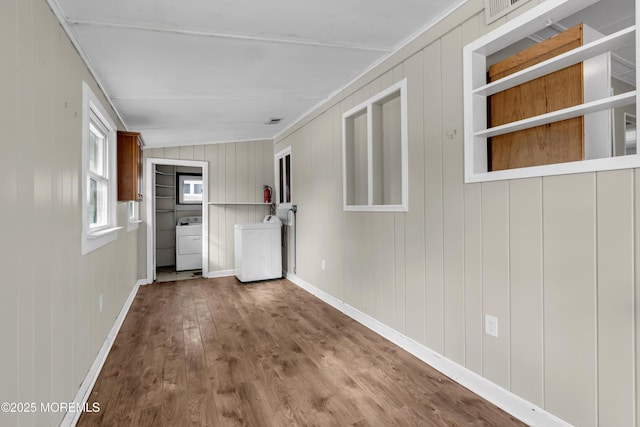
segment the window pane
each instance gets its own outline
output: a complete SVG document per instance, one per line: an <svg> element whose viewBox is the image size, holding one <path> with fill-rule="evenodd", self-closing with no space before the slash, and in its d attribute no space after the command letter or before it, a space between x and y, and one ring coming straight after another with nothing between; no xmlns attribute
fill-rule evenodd
<svg viewBox="0 0 640 427"><path fill-rule="evenodd" d="M98 185L95 179L91 178L89 181L89 225L96 225L98 220L98 216L97 212L98 208L98 191L97 187Z"/></svg>
<svg viewBox="0 0 640 427"><path fill-rule="evenodd" d="M104 136L94 125L90 125L89 132L89 167L90 171L98 175L104 176L104 150L105 146L104 142L105 140Z"/></svg>
<svg viewBox="0 0 640 427"><path fill-rule="evenodd" d="M107 224L107 181L91 177L89 180L89 208L88 212L89 216L89 223L91 227L95 227L102 226Z"/></svg>
<svg viewBox="0 0 640 427"><path fill-rule="evenodd" d="M278 170L279 176L279 190L280 188L279 195L279 203L284 203L284 169L284 162L282 158L280 158L279 161L279 166Z"/></svg>
<svg viewBox="0 0 640 427"><path fill-rule="evenodd" d="M291 187L290 170L291 164L290 159L290 155L286 155L288 156L285 156L285 202L290 204L291 200L291 190L290 185Z"/></svg>
<svg viewBox="0 0 640 427"><path fill-rule="evenodd" d="M196 203L202 201L202 194L203 188L202 179L184 179L183 187L182 202L185 203Z"/></svg>

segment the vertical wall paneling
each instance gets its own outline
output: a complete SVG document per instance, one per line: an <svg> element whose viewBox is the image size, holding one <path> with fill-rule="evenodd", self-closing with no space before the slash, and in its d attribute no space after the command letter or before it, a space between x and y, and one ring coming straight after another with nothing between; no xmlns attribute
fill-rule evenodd
<svg viewBox="0 0 640 427"><path fill-rule="evenodd" d="M0 68L0 122L3 126L3 151L0 161L0 172L3 184L0 193L6 208L0 215L3 245L11 250L2 256L4 282L0 307L0 320L3 325L5 346L2 354L0 395L5 402L71 402L137 279L137 233L120 232L117 240L85 256L81 256L81 171L82 81L88 83L106 108L108 104L45 1L4 1L0 6L0 45L4 56ZM65 414L40 411L30 414L0 414L0 425L58 425ZM117 223L126 222L126 205L120 202L117 206ZM99 310L98 301L100 294L104 299L103 311ZM39 268L32 268L35 259Z"/></svg>
<svg viewBox="0 0 640 427"><path fill-rule="evenodd" d="M482 185L465 185L464 190L464 311L465 315L464 322L465 343L464 348L465 352L464 357L466 367L477 373L482 374L482 344L484 332L482 288ZM461 25L461 34L462 46L476 39L480 32L479 28L484 19L483 15L475 15Z"/></svg>
<svg viewBox="0 0 640 427"><path fill-rule="evenodd" d="M445 339L444 354L452 360L464 365L465 318L464 307L464 271L461 267L464 262L464 228L463 165L461 160L463 156L462 123L462 83L461 28L457 27L441 38L442 69L447 71L442 76L442 93L447 95L442 98L443 162L443 186L444 276L444 317Z"/></svg>
<svg viewBox="0 0 640 427"><path fill-rule="evenodd" d="M67 344L64 340L64 332L65 302L64 297L66 289L70 286L68 276L73 267L71 260L70 249L73 245L69 243L74 238L66 234L65 230L75 228L74 216L65 214L65 204L73 206L72 187L72 182L69 163L75 162L63 150L55 149L51 161L57 166L54 170L55 177L54 204L54 213L52 221L62 226L53 228L54 238L58 243L59 250L50 251L51 262L52 298L50 303L52 311L50 326L52 333L52 356L51 397L64 395L66 378L64 372L64 352ZM65 128L69 120L68 109L64 108L68 96L66 91L64 58L61 54L66 37L54 16L49 16L52 32L51 36L52 64L49 78L57 83L53 86L53 96L52 105L59 108L52 108L53 114L53 126L50 136L52 146L58 146L65 138ZM121 285L127 282L127 278L123 276Z"/></svg>
<svg viewBox="0 0 640 427"><path fill-rule="evenodd" d="M464 204L465 210L465 227L464 281L465 315L465 366L478 374L482 374L482 346L484 331L483 296L483 261L482 254L483 250L482 227L482 184L473 184L465 186L465 200Z"/></svg>
<svg viewBox="0 0 640 427"><path fill-rule="evenodd" d="M18 78L16 67L17 59L17 23L15 19L18 5L16 0L0 2L0 50L3 54L3 59L0 63L0 82L8 88L0 99L0 125L4 131L2 147L3 154L0 158L0 178L3 184L0 188L0 195L5 206L18 206L18 166L15 160L18 156L18 144L12 142L17 140L18 132L17 128ZM15 392L18 388L18 373L16 368L18 364L18 290L18 286L1 286L0 291L0 324L4 325L2 337L5 342L0 370L0 400L4 402L15 398ZM4 241L17 242L17 227L11 226L18 221L18 211L14 209L0 209L0 229ZM6 276L2 279L8 284L18 284L18 251L4 251L0 263L0 267ZM5 414L0 414L0 423L8 425L17 425L17 414Z"/></svg>
<svg viewBox="0 0 640 427"><path fill-rule="evenodd" d="M543 392L543 293L542 277L543 273L542 254L543 231L542 226L542 178L510 181L509 210L510 283L511 347L510 359L511 363L511 390L531 402L542 407L544 403Z"/></svg>
<svg viewBox="0 0 640 427"><path fill-rule="evenodd" d="M252 172L251 177L252 186L249 192L249 196L248 201L255 202L263 201L263 185L267 182L265 178L264 149L267 148L265 144L254 143L252 143L253 148L252 165ZM271 151L273 147L268 146Z"/></svg>
<svg viewBox="0 0 640 427"><path fill-rule="evenodd" d="M482 272L483 284L482 288L483 316L489 315L497 318L498 324L498 337L483 333L482 356L482 368L483 376L506 389L510 388L509 367L510 324L509 299L509 186L509 181L496 181L482 184Z"/></svg>
<svg viewBox="0 0 640 427"><path fill-rule="evenodd" d="M596 262L595 173L547 177L543 178L544 280L544 345L545 352L544 369L545 408L570 423L582 426L593 426L597 423L596 384Z"/></svg>
<svg viewBox="0 0 640 427"><path fill-rule="evenodd" d="M181 147L166 147L164 150L164 158L177 159L181 159L180 154Z"/></svg>
<svg viewBox="0 0 640 427"><path fill-rule="evenodd" d="M614 425L630 425L634 424L633 413L634 380L629 373L633 371L633 321L634 305L633 301L634 241L633 170L621 170L620 171L602 172L597 173L597 263L598 379L598 424L603 426Z"/></svg>
<svg viewBox="0 0 640 427"><path fill-rule="evenodd" d="M219 247L220 243L219 236L219 220L222 209L220 206L211 205L203 207L203 215L209 215L209 223L210 237L208 242L209 246L209 271L219 271L223 268L220 265L220 254ZM220 196L221 190L219 182L217 178L218 152L220 145L216 144L208 144L203 146L204 150L203 159L209 163L209 181L208 185L209 197L209 202L215 202L220 201Z"/></svg>
<svg viewBox="0 0 640 427"><path fill-rule="evenodd" d="M342 181L343 177L342 166L342 138L341 111L339 105L330 109L328 116L330 127L327 142L330 146L331 153L330 158L330 176L326 182L326 187L328 218L335 232L341 232L343 215L342 208ZM344 264L349 261L344 257L342 239L329 238L327 260L327 279L330 284L331 294L342 300L343 299L344 285L341 280L341 275L344 268Z"/></svg>
<svg viewBox="0 0 640 427"><path fill-rule="evenodd" d="M236 197L236 156L237 144L224 144L225 150L225 190L227 202L234 202L238 201ZM234 238L234 226L237 222L236 218L238 209L242 206L234 205L225 206L225 220L224 229L220 231L224 237L224 242L232 242ZM225 270L234 268L234 247L231 243L224 247L225 253L226 251L224 268Z"/></svg>
<svg viewBox="0 0 640 427"><path fill-rule="evenodd" d="M636 427L640 426L640 392L637 385L640 384L640 315L637 308L640 307L640 234L636 231L640 229L640 172L637 168L634 172L634 272L634 296L631 301L633 302L635 307L633 319L634 323L634 342L635 346L633 350L634 370L632 375L636 386L634 392L635 399L634 424Z"/></svg>
<svg viewBox="0 0 640 427"><path fill-rule="evenodd" d="M187 146L182 146L178 147L179 151L179 159L184 160L194 160L194 148L191 144Z"/></svg>
<svg viewBox="0 0 640 427"><path fill-rule="evenodd" d="M521 13L511 14L489 27L485 26L481 0L471 1L343 91L305 122L275 141L275 151L292 145L294 154L308 160L293 167L309 168L293 178L295 200L300 206L303 242L299 240L298 277L378 320L572 424L581 426L638 424L636 413L640 411L638 354L640 321L631 304L640 300L637 289L639 257L635 249L640 243L635 224L640 221L639 194L640 173L635 172L635 188L629 171L579 174L468 185L463 184L462 90L462 46ZM409 212L403 213L344 212L342 208L342 113L404 77L408 78L409 122ZM498 339L484 334L484 313L498 317ZM292 253L287 254L287 270L292 271ZM319 260L326 256L327 270L321 271ZM321 194L325 204L319 204L311 195Z"/></svg>
<svg viewBox="0 0 640 427"><path fill-rule="evenodd" d="M406 334L406 258L405 231L405 213L396 213L393 215L394 225L394 255L395 285L395 321L396 329L401 333ZM394 82L399 81L404 78L404 64L399 64L391 70ZM409 201L409 207L411 210L411 202Z"/></svg>
<svg viewBox="0 0 640 427"><path fill-rule="evenodd" d="M424 260L426 256L425 231L425 194L423 186L424 180L424 135L422 122L423 112L423 60L422 51L405 61L405 75L407 79L408 92L407 107L408 120L409 180L409 211L405 214L406 278L406 335L421 343L425 343L426 312L425 307L426 274Z"/></svg>
<svg viewBox="0 0 640 427"><path fill-rule="evenodd" d="M406 334L406 273L405 226L404 215L397 213L394 216L394 256L395 300L395 328L401 333Z"/></svg>
<svg viewBox="0 0 640 427"><path fill-rule="evenodd" d="M308 154L309 180L313 192L309 200L311 208L311 212L306 212L308 220L308 227L312 228L319 223L320 219L325 213L325 203L322 203L324 190L319 174L319 166L322 165L327 168L326 149L326 145L323 140L323 136L325 131L325 115L320 115L318 119L310 123L311 132L304 138L310 146L311 150ZM309 267L311 271L311 276L320 289L326 289L324 279L324 275L321 269L321 261L324 255L327 236L323 235L321 238L316 240L314 245L300 245L310 252L309 257L311 264ZM307 235L309 239L313 232L310 229Z"/></svg>
<svg viewBox="0 0 640 427"><path fill-rule="evenodd" d="M378 263L380 271L380 285L382 288L380 293L382 314L380 320L386 324L395 325L395 265L388 262L394 258L394 242L395 238L394 231L394 213L378 213L379 222L377 224L381 239L381 245L377 248L378 252Z"/></svg>
<svg viewBox="0 0 640 427"><path fill-rule="evenodd" d="M53 170L51 161L56 151L51 135L53 131L53 85L51 80L52 70L52 22L48 6L43 2L33 2L33 57L38 59L37 64L34 60L33 84L34 98L33 114L35 118L33 125L34 182L33 181L34 209L44 218L53 218ZM35 331L34 338L34 366L35 392L34 396L37 401L51 401L51 374L54 370L52 364L52 347L54 331L50 329L50 320L52 316L52 276L47 274L37 276L38 284L34 296L34 307L37 314L34 318ZM52 271L50 249L47 245L30 245L33 255L28 258L40 260L39 267L48 272ZM44 241L56 241L52 227L45 221L34 219L31 229ZM46 423L47 414L37 413L35 417L36 423Z"/></svg>
<svg viewBox="0 0 640 427"><path fill-rule="evenodd" d="M214 206L210 208L215 210L218 216L217 224L218 224L217 234L219 243L217 248L219 263L219 269L223 270L227 269L227 253L221 243L227 239L226 229L227 221L226 222L227 210L227 206ZM220 144L218 151L218 163L216 168L217 174L213 174L210 176L216 176L216 185L219 191L218 197L219 197L217 201L224 202L228 201L226 189L227 188L226 173L226 144Z"/></svg>
<svg viewBox="0 0 640 427"><path fill-rule="evenodd" d="M378 299L379 320L386 324L395 326L396 303L395 286L395 265L388 262L395 257L394 213L378 213L374 215L375 221L374 228L375 232L379 234L380 238L378 246L376 249L377 282L378 291L376 295ZM394 83L393 71L389 70L373 82L372 86L373 92L376 93L389 87Z"/></svg>
<svg viewBox="0 0 640 427"><path fill-rule="evenodd" d="M206 146L204 145L195 145L197 146L193 146L193 159L200 159L204 158L205 154L205 150Z"/></svg>
<svg viewBox="0 0 640 427"><path fill-rule="evenodd" d="M250 169L253 167L253 155L251 143L247 142L236 143L235 163L233 167L235 178L235 201L245 202L249 200L250 189L253 185L250 175L251 175ZM233 223L247 223L251 222L249 218L249 206L237 206L236 211L236 217ZM246 167L239 167L242 163L246 163Z"/></svg>
<svg viewBox="0 0 640 427"><path fill-rule="evenodd" d="M18 172L18 200L17 209L26 223L34 223L36 219L34 202L33 198L35 145L33 132L35 127L34 106L34 26L32 5L30 1L20 1L17 7L17 70L18 74L17 89L19 95L17 105L17 120L18 130L16 140L19 146L18 161L21 166ZM18 374L18 400L28 401L30 397L35 397L35 308L34 304L35 294L35 273L32 267L30 253L31 247L26 243L33 240L34 229L32 228L22 235L23 242L18 248L19 255L18 262L19 269L18 278L18 342L17 351L20 356L16 366Z"/></svg>
<svg viewBox="0 0 640 427"><path fill-rule="evenodd" d="M442 79L440 42L437 41L423 50L424 70L423 76L424 98L424 168L426 263L426 346L440 353L444 353L444 325L443 320L444 298L443 267L443 237L442 148L442 95L441 83Z"/></svg>

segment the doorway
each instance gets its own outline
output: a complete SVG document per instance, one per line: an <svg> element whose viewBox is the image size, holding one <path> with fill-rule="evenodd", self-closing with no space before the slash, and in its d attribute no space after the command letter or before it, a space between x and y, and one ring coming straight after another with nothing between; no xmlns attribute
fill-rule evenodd
<svg viewBox="0 0 640 427"><path fill-rule="evenodd" d="M146 181L146 206L147 236L146 254L147 262L147 283L163 280L179 280L196 277L208 277L208 162L170 159L148 158L145 165ZM193 266L181 267L176 264L176 254L183 254L178 239L190 239L187 245L193 249L195 241L201 242L201 270ZM183 232L182 228L176 230L176 225L191 224L200 218L201 225L196 234L192 232L185 236L176 236L176 231ZM181 194L182 187L186 188L189 187L188 194ZM194 199L195 193L201 194L201 199ZM201 188L194 183L201 178ZM187 258L193 259L194 255L190 252ZM185 183L183 177L188 177Z"/></svg>

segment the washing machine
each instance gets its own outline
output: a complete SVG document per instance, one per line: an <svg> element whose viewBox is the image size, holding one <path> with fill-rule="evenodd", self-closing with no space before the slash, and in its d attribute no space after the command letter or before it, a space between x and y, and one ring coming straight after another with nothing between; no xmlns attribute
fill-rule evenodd
<svg viewBox="0 0 640 427"><path fill-rule="evenodd" d="M282 222L276 216L268 215L259 223L235 224L234 228L235 258L235 275L242 282L247 282L272 279L282 277L281 231Z"/></svg>
<svg viewBox="0 0 640 427"><path fill-rule="evenodd" d="M195 216L193 217L184 217L179 219L176 226L176 271L193 270L202 268L202 216Z"/></svg>

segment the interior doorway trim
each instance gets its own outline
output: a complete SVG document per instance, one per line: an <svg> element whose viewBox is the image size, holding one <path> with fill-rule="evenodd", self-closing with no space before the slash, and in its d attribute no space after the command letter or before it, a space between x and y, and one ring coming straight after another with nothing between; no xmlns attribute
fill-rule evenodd
<svg viewBox="0 0 640 427"><path fill-rule="evenodd" d="M176 166L199 167L202 169L203 190L202 213L202 240L203 244L202 257L202 276L207 278L209 263L209 243L208 198L208 162L204 161L198 161L156 158L147 158L145 166L146 182L145 195L146 193L146 212L147 234L146 238L147 278L147 283L152 283L155 279L155 264L154 260L155 252L155 190L154 192L155 176L154 172L156 165L171 165Z"/></svg>

